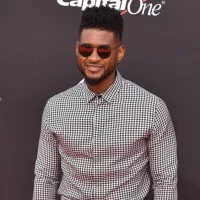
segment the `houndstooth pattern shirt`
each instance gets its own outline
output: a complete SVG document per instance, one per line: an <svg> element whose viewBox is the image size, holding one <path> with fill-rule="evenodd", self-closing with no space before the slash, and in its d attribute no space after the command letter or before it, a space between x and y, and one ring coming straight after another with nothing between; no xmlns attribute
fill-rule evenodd
<svg viewBox="0 0 200 200"><path fill-rule="evenodd" d="M175 132L173 126L168 109L163 100L130 81L123 78L117 69L115 81L104 93L98 95L92 92L83 81L71 88L48 99L43 112L41 130L37 157L35 165L35 176L34 183L33 200L56 200L56 193L61 194L61 200L141 200L147 195L150 185L150 176L152 176L154 193L154 200L177 200L177 152ZM62 170L62 178L59 180L59 175L60 167Z"/></svg>

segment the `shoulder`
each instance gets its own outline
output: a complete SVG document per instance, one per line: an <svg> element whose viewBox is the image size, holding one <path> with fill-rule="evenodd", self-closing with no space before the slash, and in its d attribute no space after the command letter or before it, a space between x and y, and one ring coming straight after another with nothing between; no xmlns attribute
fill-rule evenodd
<svg viewBox="0 0 200 200"><path fill-rule="evenodd" d="M132 105L132 107L136 108L145 113L150 113L154 115L169 115L169 111L167 106L163 99L160 97L147 90L133 82L129 80L123 78L123 86L122 93L124 93L123 98L126 102L128 105Z"/></svg>
<svg viewBox="0 0 200 200"><path fill-rule="evenodd" d="M131 99L135 101L148 101L156 104L160 101L162 101L162 99L158 96L154 94L146 89L131 81L132 80L128 80L124 78L123 79L123 89L122 91L127 94L127 98L128 96L130 100Z"/></svg>
<svg viewBox="0 0 200 200"><path fill-rule="evenodd" d="M56 94L48 99L47 104L48 102L49 106L61 105L64 104L62 103L67 104L67 102L69 102L74 99L74 100L79 99L82 95L82 84L80 83L66 90Z"/></svg>

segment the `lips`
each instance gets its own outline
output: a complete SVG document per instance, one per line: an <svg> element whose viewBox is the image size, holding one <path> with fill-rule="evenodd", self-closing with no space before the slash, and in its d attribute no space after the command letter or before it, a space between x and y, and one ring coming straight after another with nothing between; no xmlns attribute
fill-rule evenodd
<svg viewBox="0 0 200 200"><path fill-rule="evenodd" d="M93 65L87 64L89 65L86 64L88 70L94 72L100 71L102 69L102 65Z"/></svg>

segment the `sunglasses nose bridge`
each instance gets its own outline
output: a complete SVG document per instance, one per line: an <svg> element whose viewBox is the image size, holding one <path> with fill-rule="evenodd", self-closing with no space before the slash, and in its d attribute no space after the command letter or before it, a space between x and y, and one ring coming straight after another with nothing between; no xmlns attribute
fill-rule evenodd
<svg viewBox="0 0 200 200"><path fill-rule="evenodd" d="M101 59L97 52L97 47L93 47L93 50L91 54L88 58L92 60L97 60Z"/></svg>

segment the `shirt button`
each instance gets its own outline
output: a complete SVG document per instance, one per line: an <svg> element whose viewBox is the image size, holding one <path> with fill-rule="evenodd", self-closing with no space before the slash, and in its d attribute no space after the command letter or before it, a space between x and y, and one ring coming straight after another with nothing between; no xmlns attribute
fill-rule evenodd
<svg viewBox="0 0 200 200"><path fill-rule="evenodd" d="M102 96L103 95L98 95L99 100Z"/></svg>

